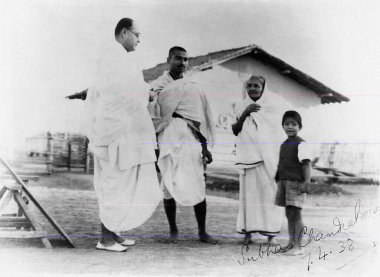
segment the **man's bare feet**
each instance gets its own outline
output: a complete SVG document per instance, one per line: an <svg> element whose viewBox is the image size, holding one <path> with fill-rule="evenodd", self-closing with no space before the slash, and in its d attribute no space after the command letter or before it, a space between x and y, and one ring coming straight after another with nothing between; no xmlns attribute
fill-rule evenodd
<svg viewBox="0 0 380 277"><path fill-rule="evenodd" d="M179 234L178 230L171 230L170 233L170 239L178 239Z"/></svg>
<svg viewBox="0 0 380 277"><path fill-rule="evenodd" d="M167 243L177 243L178 241L179 234L178 230L171 230L170 233L170 235L166 238L164 242Z"/></svg>
<svg viewBox="0 0 380 277"><path fill-rule="evenodd" d="M219 241L215 239L212 238L209 234L205 233L203 234L199 234L199 240L204 243L207 243L215 245L219 243Z"/></svg>

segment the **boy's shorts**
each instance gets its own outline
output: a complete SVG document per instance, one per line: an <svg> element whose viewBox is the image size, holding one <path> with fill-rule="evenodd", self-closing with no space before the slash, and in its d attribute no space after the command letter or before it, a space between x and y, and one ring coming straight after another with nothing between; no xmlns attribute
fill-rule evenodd
<svg viewBox="0 0 380 277"><path fill-rule="evenodd" d="M276 205L285 207L288 206L292 206L300 208L302 208L304 204L306 196L306 194L300 192L300 188L299 181L281 180L277 182L277 191L276 195L275 202Z"/></svg>

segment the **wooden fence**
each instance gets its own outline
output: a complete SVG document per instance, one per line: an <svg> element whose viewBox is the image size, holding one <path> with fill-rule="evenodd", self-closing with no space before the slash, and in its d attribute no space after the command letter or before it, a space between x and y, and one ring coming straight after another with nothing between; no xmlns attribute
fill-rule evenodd
<svg viewBox="0 0 380 277"><path fill-rule="evenodd" d="M73 169L82 169L86 172L90 172L93 171L93 159L92 154L88 152L88 138L80 134L60 133L55 133L53 134L49 133L34 136L26 139L26 147L28 155L28 159L31 161L44 161L46 164L47 172L50 173L56 169L66 169L70 171Z"/></svg>
<svg viewBox="0 0 380 277"><path fill-rule="evenodd" d="M318 161L318 165L321 166L336 169L357 175L358 176L379 179L380 173L380 144L372 143L360 143L356 144L352 143L337 143L325 144L320 145L317 153Z"/></svg>
<svg viewBox="0 0 380 277"><path fill-rule="evenodd" d="M45 163L48 172L50 173L55 169L65 169L69 170L76 169L81 169L87 172L93 172L93 155L88 152L88 138L80 134L60 133L53 134L47 133L28 138L26 144L30 158L34 160L39 159L41 163ZM380 173L380 144L351 144L327 143L323 144L314 145L314 158L318 159L316 165L319 167L329 168L332 170L338 170L347 172L357 176L379 179ZM225 161L233 163L235 159L234 152L234 147L232 143L231 145L215 145L212 151L215 161Z"/></svg>

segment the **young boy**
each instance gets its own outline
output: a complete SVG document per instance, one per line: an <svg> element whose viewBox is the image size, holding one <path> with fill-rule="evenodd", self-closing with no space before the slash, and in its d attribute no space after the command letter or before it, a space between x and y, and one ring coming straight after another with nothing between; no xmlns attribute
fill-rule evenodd
<svg viewBox="0 0 380 277"><path fill-rule="evenodd" d="M282 127L289 138L281 144L278 169L276 175L276 179L278 186L275 203L276 205L285 207L286 215L288 222L289 240L289 245L282 250L288 255L303 255L304 251L301 246L302 236L301 231L304 226L301 213L303 204L305 199L305 193L308 193L311 174L311 159L306 142L297 134L302 129L302 119L299 113L295 111L288 111L283 115L282 122Z"/></svg>

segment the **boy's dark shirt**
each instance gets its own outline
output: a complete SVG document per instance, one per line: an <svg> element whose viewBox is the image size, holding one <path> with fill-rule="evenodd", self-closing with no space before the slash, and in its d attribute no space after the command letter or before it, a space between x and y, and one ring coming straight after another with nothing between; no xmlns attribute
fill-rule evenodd
<svg viewBox="0 0 380 277"><path fill-rule="evenodd" d="M276 180L283 180L298 181L303 182L304 180L302 164L298 158L298 147L300 143L305 141L301 137L297 136L296 137L287 139L281 144L280 153L279 163L277 172L276 176Z"/></svg>

